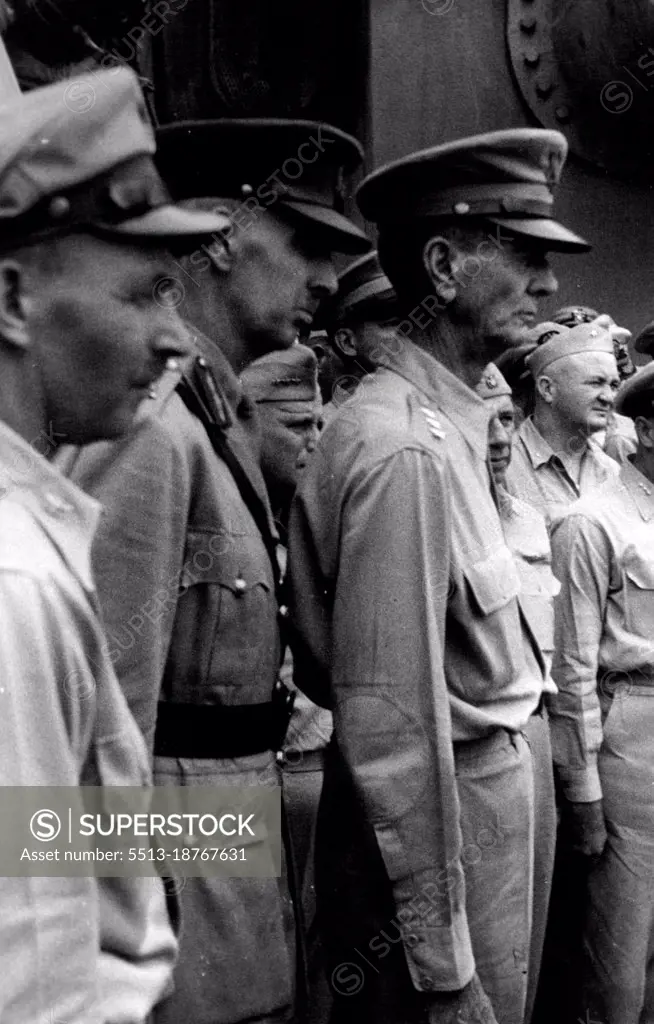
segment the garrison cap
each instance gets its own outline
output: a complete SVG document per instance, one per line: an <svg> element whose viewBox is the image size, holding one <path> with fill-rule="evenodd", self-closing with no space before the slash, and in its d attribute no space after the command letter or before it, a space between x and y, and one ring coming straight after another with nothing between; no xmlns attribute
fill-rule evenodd
<svg viewBox="0 0 654 1024"><path fill-rule="evenodd" d="M63 81L22 94L0 108L0 245L23 243L52 234L91 227L105 234L155 240L206 235L225 228L228 223L224 217L178 209L172 203L154 164L155 140L137 77L132 70L121 67Z"/></svg>
<svg viewBox="0 0 654 1024"><path fill-rule="evenodd" d="M558 183L568 150L566 138L560 132L542 129L522 128L504 130L458 140L414 153L381 167L366 178L358 189L357 200L364 217L382 227L413 222L425 218L443 218L459 220L463 226L467 219L482 217L513 232L545 243L548 249L575 252L587 251L591 245L553 219L553 187Z"/></svg>
<svg viewBox="0 0 654 1024"><path fill-rule="evenodd" d="M173 123L157 129L158 165L175 198L210 197L236 198L243 202L243 222L256 220L257 211L275 211L308 221L325 236L334 252L363 253L372 246L364 232L343 214L345 194L344 178L362 164L363 151L357 139L334 127L311 121L276 119L216 119Z"/></svg>
<svg viewBox="0 0 654 1024"><path fill-rule="evenodd" d="M479 381L474 389L479 396L483 399L489 399L512 395L512 389L494 363L489 363L485 368Z"/></svg>
<svg viewBox="0 0 654 1024"><path fill-rule="evenodd" d="M540 324L539 328L558 328L558 331L551 330L551 337L539 345L525 360L527 366L535 380L549 365L562 358L586 352L607 352L614 356L614 346L610 326L601 317L590 323L582 323L571 329L559 324Z"/></svg>
<svg viewBox="0 0 654 1024"><path fill-rule="evenodd" d="M386 276L380 264L377 252L373 250L357 259L338 275L338 294L323 303L319 312L319 322L328 325L333 329L344 323L357 320L360 313L362 320L388 320L397 314L397 297L390 281Z"/></svg>
<svg viewBox="0 0 654 1024"><path fill-rule="evenodd" d="M638 415L654 416L654 362L650 362L637 370L635 374L622 383L616 394L615 403L615 411L623 415L633 418Z"/></svg>
<svg viewBox="0 0 654 1024"><path fill-rule="evenodd" d="M654 321L650 321L637 335L634 342L634 350L640 353L654 356Z"/></svg>
<svg viewBox="0 0 654 1024"><path fill-rule="evenodd" d="M313 351L305 345L297 344L285 350L270 352L251 363L243 370L242 377L248 396L257 403L315 402L318 398L318 361Z"/></svg>

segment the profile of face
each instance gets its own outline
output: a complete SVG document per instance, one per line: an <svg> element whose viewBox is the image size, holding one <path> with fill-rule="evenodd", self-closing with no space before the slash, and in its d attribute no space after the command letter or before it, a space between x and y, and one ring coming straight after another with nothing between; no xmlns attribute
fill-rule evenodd
<svg viewBox="0 0 654 1024"><path fill-rule="evenodd" d="M237 329L251 344L256 358L270 351L290 347L298 337L307 337L320 302L337 291L337 280L330 250L323 236L316 233L310 221L293 223L271 213L264 213L246 227L237 230L234 236L235 257L227 282L229 301L235 316Z"/></svg>
<svg viewBox="0 0 654 1024"><path fill-rule="evenodd" d="M76 234L57 240L54 250L36 258L1 261L0 270L4 283L5 305L3 316L5 327L27 351L32 376L45 419L66 442L80 444L119 437L130 428L139 405L171 357L184 356L188 350L186 331L165 291L170 280L171 258L163 249L107 240L87 234ZM13 322L7 320L7 298L13 292Z"/></svg>
<svg viewBox="0 0 654 1024"><path fill-rule="evenodd" d="M456 291L450 315L471 327L476 336L484 339L486 356L490 361L506 350L524 344L528 337L528 331L538 322L540 302L557 291L558 283L549 263L545 246L536 240L502 234L500 244L492 244L488 238L464 251L459 250L455 266Z"/></svg>
<svg viewBox="0 0 654 1024"><path fill-rule="evenodd" d="M300 476L316 446L322 424L322 402L318 400L314 402L303 401L285 402L260 402L257 406L262 433L261 466L275 510L286 514Z"/></svg>
<svg viewBox="0 0 654 1024"><path fill-rule="evenodd" d="M496 398L485 399L485 404L490 407L489 434L489 459L494 478L500 486L504 486L506 481L506 472L511 460L513 436L516 428L514 408L511 396L503 395Z"/></svg>
<svg viewBox="0 0 654 1024"><path fill-rule="evenodd" d="M577 432L589 435L606 429L609 416L614 404L615 395L620 383L615 356L608 352L584 352L564 357L547 366L537 382L537 390L540 397L550 408L555 419L571 433Z"/></svg>

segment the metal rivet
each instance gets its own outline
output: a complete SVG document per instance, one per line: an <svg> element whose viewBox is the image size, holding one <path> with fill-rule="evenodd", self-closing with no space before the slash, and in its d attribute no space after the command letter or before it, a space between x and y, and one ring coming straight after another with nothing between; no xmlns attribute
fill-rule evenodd
<svg viewBox="0 0 654 1024"><path fill-rule="evenodd" d="M247 582L241 577L235 578L234 584L235 590L240 594L244 593L247 588Z"/></svg>
<svg viewBox="0 0 654 1024"><path fill-rule="evenodd" d="M526 48L523 55L524 64L529 67L537 67L540 62L541 54L535 46L531 46Z"/></svg>
<svg viewBox="0 0 654 1024"><path fill-rule="evenodd" d="M558 121L562 123L568 123L571 119L571 112L569 107L565 105L559 105L555 110L555 115Z"/></svg>
<svg viewBox="0 0 654 1024"><path fill-rule="evenodd" d="M535 87L537 95L542 99L547 99L554 89L554 85L550 76L548 75L541 75L537 81Z"/></svg>
<svg viewBox="0 0 654 1024"><path fill-rule="evenodd" d="M175 371L179 369L179 362L177 358L173 357L169 357L166 361L166 370L171 371Z"/></svg>
<svg viewBox="0 0 654 1024"><path fill-rule="evenodd" d="M254 191L253 187L249 184L241 184L241 194L245 197L252 195Z"/></svg>
<svg viewBox="0 0 654 1024"><path fill-rule="evenodd" d="M456 214L464 215L470 212L470 207L467 202L461 201L463 202L458 202L454 205L453 209Z"/></svg>
<svg viewBox="0 0 654 1024"><path fill-rule="evenodd" d="M70 201L64 196L55 196L49 203L48 211L51 217L58 219L67 216L70 211Z"/></svg>

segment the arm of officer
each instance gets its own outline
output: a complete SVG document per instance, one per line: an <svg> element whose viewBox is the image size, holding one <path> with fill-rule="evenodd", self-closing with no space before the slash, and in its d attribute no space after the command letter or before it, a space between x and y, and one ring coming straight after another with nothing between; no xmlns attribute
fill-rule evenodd
<svg viewBox="0 0 654 1024"><path fill-rule="evenodd" d="M24 574L3 573L0 579L0 660L2 683L0 690L0 771L2 786L77 786L84 747L89 740L94 696L93 677L76 630L76 621L66 614L66 595ZM99 907L94 877L38 877L39 864L25 866L24 877L0 877L0 900L3 910L0 928L4 980L0 990L0 1020L64 1022L71 1024L99 1024L98 991ZM26 842L26 847L37 852L48 849L48 844Z"/></svg>
<svg viewBox="0 0 654 1024"><path fill-rule="evenodd" d="M586 516L575 513L564 517L555 525L552 536L553 569L561 584L561 592L555 600L555 652L552 674L560 692L550 699L553 756L567 802L574 847L580 852L591 855L600 853L606 838L601 800L602 796L597 760L602 738L601 714L597 686L600 646L611 572L611 547L604 530Z"/></svg>
<svg viewBox="0 0 654 1024"><path fill-rule="evenodd" d="M322 548L321 530L339 533L331 637L331 684L337 741L374 830L393 892L404 941L404 950L415 989L431 996L463 989L473 978L474 964L466 916L458 800L454 769L450 714L443 660L450 536L446 470L430 452L419 448L400 451L351 474L340 516L331 508L321 519L321 480L318 476L313 493L303 487L294 514L297 536L311 537L311 551ZM302 593L296 593L296 611L302 616ZM329 487L329 465L322 486Z"/></svg>
<svg viewBox="0 0 654 1024"><path fill-rule="evenodd" d="M140 422L127 437L117 442L96 444L77 450L64 469L73 481L102 504L103 510L93 544L93 568L111 660L129 705L151 752L156 718L156 712L178 598L181 572L184 560L190 488L190 476L183 443L183 408L176 395L171 395L167 409Z"/></svg>

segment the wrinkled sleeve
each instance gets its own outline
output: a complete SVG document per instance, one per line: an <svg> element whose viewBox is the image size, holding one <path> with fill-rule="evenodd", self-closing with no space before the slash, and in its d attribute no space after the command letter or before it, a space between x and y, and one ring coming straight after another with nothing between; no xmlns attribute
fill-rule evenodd
<svg viewBox="0 0 654 1024"><path fill-rule="evenodd" d="M66 691L65 684L71 673L92 681L88 666L78 657L70 624L65 618L63 595L49 595L42 583L24 576L4 573L0 577L0 669L2 676L0 691L0 765L2 786L77 785L79 748L84 742L83 708ZM5 1024L24 1024L28 1021L65 1021L74 1024L102 1024L97 1007L97 959L99 927L96 881L91 877L28 877L0 879L3 981L0 993L0 1019Z"/></svg>
<svg viewBox="0 0 654 1024"><path fill-rule="evenodd" d="M184 557L190 485L181 439L174 439L157 419L144 421L124 442L96 445L78 451L67 473L73 481L102 504L102 513L93 546L93 567L111 659L130 708L152 752L157 705L170 643Z"/></svg>
<svg viewBox="0 0 654 1024"><path fill-rule="evenodd" d="M600 799L602 795L597 764L598 751L602 740L601 714L597 686L600 644L610 581L611 551L609 541L601 527L582 515L573 514L564 517L555 525L552 537L553 570L561 584L561 591L555 601L555 652L552 674L559 691L550 702L553 756L565 795L571 801L589 802Z"/></svg>
<svg viewBox="0 0 654 1024"><path fill-rule="evenodd" d="M464 878L460 860L461 838L448 698L443 659L450 553L450 532L447 470L430 451L409 448L391 455L372 468L352 473L341 508L323 507L326 486L319 481L301 495L294 510L295 539L304 549L296 553L293 587L294 614L307 648L314 648L315 663L323 676L329 663L337 743L374 831L393 891L407 961L415 989L426 992L458 990L471 980L474 965L465 910ZM325 529L338 536L338 555L333 570L332 615L324 606L321 581L325 565L309 563L322 546L321 534ZM301 583L313 575L315 582L305 592ZM313 601L323 604L317 613L308 606Z"/></svg>

